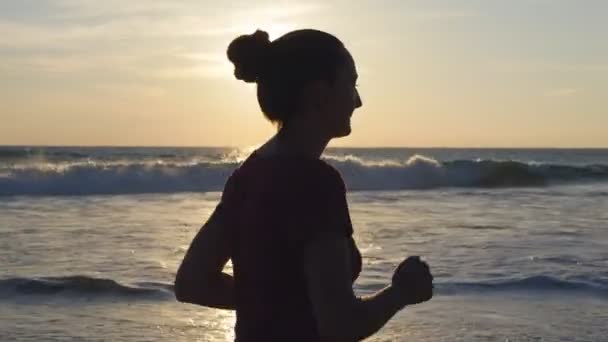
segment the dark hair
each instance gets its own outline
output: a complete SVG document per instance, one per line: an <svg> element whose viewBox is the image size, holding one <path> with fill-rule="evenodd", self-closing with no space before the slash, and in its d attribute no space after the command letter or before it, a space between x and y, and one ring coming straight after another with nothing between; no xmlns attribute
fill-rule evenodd
<svg viewBox="0 0 608 342"><path fill-rule="evenodd" d="M279 128L292 117L298 108L302 91L309 82L319 80L334 81L339 66L343 65L347 57L346 50L342 42L334 36L325 32L311 29L304 29L290 32L271 42L267 33L258 29L254 34L239 36L230 43L227 52L228 59L235 65L234 75L238 79L249 83L256 82L258 102L265 116L273 123L278 123Z"/></svg>

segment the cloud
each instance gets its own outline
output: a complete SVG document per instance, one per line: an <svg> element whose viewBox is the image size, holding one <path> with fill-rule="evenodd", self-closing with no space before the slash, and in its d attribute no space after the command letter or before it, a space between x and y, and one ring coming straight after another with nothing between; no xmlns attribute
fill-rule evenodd
<svg viewBox="0 0 608 342"><path fill-rule="evenodd" d="M90 46L77 44L94 43L98 45L102 43L123 42L127 40L132 40L139 45L142 39L171 39L192 37L219 36L235 32L233 28L220 26L217 19L218 25L213 25L215 20L189 16L180 17L168 18L161 20L152 20L148 18L132 18L115 20L100 24L88 25L77 24L69 25L35 25L0 21L0 35L11 38L0 40L0 48L22 49L48 47L59 48L87 48Z"/></svg>
<svg viewBox="0 0 608 342"><path fill-rule="evenodd" d="M184 58L190 60L202 62L216 63L220 63L226 61L226 57L222 54L203 52L187 52L189 53L176 54L175 56L180 58Z"/></svg>
<svg viewBox="0 0 608 342"><path fill-rule="evenodd" d="M430 10L426 11L412 11L406 14L414 18L425 20L441 19L460 18L469 18L476 17L480 16L479 12L474 11L470 10Z"/></svg>
<svg viewBox="0 0 608 342"><path fill-rule="evenodd" d="M186 1L182 0L170 1L133 1L111 0L98 1L92 0L48 0L57 10L55 15L64 19L86 19L106 17L117 17L152 16L161 14L168 15L172 15L182 13L190 13L193 8L200 7L202 1Z"/></svg>
<svg viewBox="0 0 608 342"><path fill-rule="evenodd" d="M271 1L259 1L254 4L248 1L236 1L226 2L194 0L129 1L119 0L106 0L102 1L92 0L55 0L51 2L69 16L73 17L110 16L153 16L160 15L165 16L191 14L200 15L207 13L216 14L220 13L227 14L231 13L240 16L257 17L262 16L266 17L271 16L275 18L288 17L315 12L328 6L326 3L303 3L295 1L285 1L278 3Z"/></svg>
<svg viewBox="0 0 608 342"><path fill-rule="evenodd" d="M117 70L125 67L129 65L134 65L138 62L136 56L122 55L80 55L76 54L72 55L53 55L35 54L22 56L5 57L1 59L3 66L13 70L49 73L80 73L93 70Z"/></svg>
<svg viewBox="0 0 608 342"><path fill-rule="evenodd" d="M164 96L168 93L166 89L158 86L153 86L148 84L128 83L101 83L103 84L98 84L93 87L96 91L115 97L127 96L130 97L134 96L148 98L155 98Z"/></svg>
<svg viewBox="0 0 608 342"><path fill-rule="evenodd" d="M225 78L231 75L230 65L225 64L207 65L201 64L203 65L186 67L185 66L179 67L170 66L155 70L150 70L150 72L146 73L146 76L161 79L189 79L212 78Z"/></svg>
<svg viewBox="0 0 608 342"><path fill-rule="evenodd" d="M608 72L608 64L586 63L571 63L549 62L504 62L493 63L492 68L496 71L500 72L517 73L523 72L525 73L548 72L573 72L577 73L582 72Z"/></svg>
<svg viewBox="0 0 608 342"><path fill-rule="evenodd" d="M581 89L575 88L570 88L566 87L564 88L560 88L552 89L546 92L544 96L553 97L569 97L575 95L581 91Z"/></svg>
<svg viewBox="0 0 608 342"><path fill-rule="evenodd" d="M269 1L267 6L252 6L249 2L241 1L214 3L196 0L154 1L138 1L106 0L102 1L80 0L41 0L49 10L43 17L24 20L0 16L0 35L6 39L0 40L0 63L2 70L12 70L11 73L28 72L75 74L92 71L117 72L143 77L181 78L186 77L216 77L226 72L229 66L225 58L225 48L230 39L236 35L251 32L260 25L274 37L293 28L292 19L315 12L328 6L316 3L301 4L294 2L283 2L277 5Z"/></svg>
<svg viewBox="0 0 608 342"><path fill-rule="evenodd" d="M240 34L258 26L269 26L291 28L289 22L296 17L318 11L328 6L320 4L300 4L276 5L266 7L245 5L229 8L214 4L213 11L207 10L208 4L198 1L127 1L107 0L101 1L77 0L57 0L52 2L55 6L55 11L35 22L29 21L20 22L0 17L0 35L10 38L0 40L0 48L11 49L26 49L48 47L57 48L88 48L87 42L98 46L118 42L133 41L134 45L141 45L143 40L155 40L162 45L160 40L220 38ZM50 21L46 17L55 19Z"/></svg>

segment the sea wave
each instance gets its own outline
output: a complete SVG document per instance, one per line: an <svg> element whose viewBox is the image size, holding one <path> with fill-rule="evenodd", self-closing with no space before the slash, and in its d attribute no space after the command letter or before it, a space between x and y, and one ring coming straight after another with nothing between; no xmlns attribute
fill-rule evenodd
<svg viewBox="0 0 608 342"><path fill-rule="evenodd" d="M597 280L586 280L562 279L547 275L535 275L521 278L463 282L451 282L440 284L438 289L440 293L445 295L469 293L492 292L532 292L543 291L577 293L594 295L608 298L608 282Z"/></svg>
<svg viewBox="0 0 608 342"><path fill-rule="evenodd" d="M0 161L22 160L31 159L81 159L90 157L87 153L67 150L60 150L52 151L42 148L5 148L0 148Z"/></svg>
<svg viewBox="0 0 608 342"><path fill-rule="evenodd" d="M121 162L105 163L92 161L64 164L39 164L16 167L12 166L0 168L0 196L23 195L76 195L198 192L221 191L229 175L240 165L240 161L229 159L215 162ZM342 157L325 156L324 160L336 167L342 175L349 190L353 191L366 190L370 191L383 190L431 189L445 187L489 188L545 186L553 184L592 181L608 182L608 165L589 165L583 166L529 163L514 161L480 160L458 160L441 162L431 158L416 155L405 161L371 161L351 156Z"/></svg>
<svg viewBox="0 0 608 342"><path fill-rule="evenodd" d="M113 297L122 297L140 299L170 300L174 298L172 284L157 282L141 282L134 284L124 284L112 279L104 278L98 278L82 275L74 275L58 277L40 277L34 278L20 277L0 279L0 298L7 298L38 296L50 296L72 298L85 298L89 299ZM453 295L505 293L555 292L575 295L580 294L608 298L608 282L597 280L563 279L547 275L536 275L520 278L512 278L496 280L462 281L447 281L435 280L435 292L439 295ZM374 291L383 287L371 285L357 290L365 292Z"/></svg>
<svg viewBox="0 0 608 342"><path fill-rule="evenodd" d="M0 146L0 164L11 164L28 165L45 162L58 163L66 163L87 161L92 162L139 162L162 161L178 161L183 162L195 160L206 161L215 161L232 158L245 158L252 150L245 148L184 148L157 148L149 147L143 148L103 147L48 147Z"/></svg>
<svg viewBox="0 0 608 342"><path fill-rule="evenodd" d="M71 276L29 278L25 277L20 277L0 279L0 297L10 296L49 295L73 297L91 297L120 296L150 298L161 298L172 297L173 286L169 284L146 282L128 285L122 284L112 279L98 278L82 275L75 275Z"/></svg>
<svg viewBox="0 0 608 342"><path fill-rule="evenodd" d="M605 299L608 299L608 279L594 276L589 278L588 276L569 278L562 278L551 275L527 275L529 276L504 278L498 279L484 279L464 281L442 277L435 278L434 283L434 294L441 296L475 295L514 294L537 294L582 295ZM370 283L355 283L355 289L359 292L365 294L371 294L385 287L386 283L374 281Z"/></svg>

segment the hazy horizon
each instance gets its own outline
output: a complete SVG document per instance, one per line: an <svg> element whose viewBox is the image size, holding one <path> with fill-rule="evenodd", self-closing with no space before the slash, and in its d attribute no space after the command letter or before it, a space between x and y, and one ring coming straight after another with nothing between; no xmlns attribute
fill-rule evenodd
<svg viewBox="0 0 608 342"><path fill-rule="evenodd" d="M364 106L353 114L351 136L331 141L330 147L545 148L608 148L608 108L605 98L608 93L608 20L608 1L537 0L491 1L469 0L355 1L240 1L224 2L207 0L155 1L26 0L0 3L0 66L0 145L35 146L133 146L206 147L261 145L276 129L264 119L257 104L254 86L235 80L224 50L236 35L251 33L257 28L269 31L272 40L293 29L311 27L327 31L342 39L356 60Z"/></svg>
<svg viewBox="0 0 608 342"><path fill-rule="evenodd" d="M608 150L608 147L562 147L540 146L523 146L519 147L499 146L379 146L334 146L330 145L326 148L351 149L445 149L498 150ZM0 148L5 147L12 148L16 147L33 148L43 148L47 147L54 148L187 148L215 148L240 149L251 148L257 144L240 146L216 145L39 145L7 144L3 144Z"/></svg>

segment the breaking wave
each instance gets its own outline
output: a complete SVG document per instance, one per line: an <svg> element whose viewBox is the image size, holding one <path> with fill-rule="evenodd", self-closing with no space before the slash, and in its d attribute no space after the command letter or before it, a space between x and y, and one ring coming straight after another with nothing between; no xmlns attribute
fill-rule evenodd
<svg viewBox="0 0 608 342"><path fill-rule="evenodd" d="M173 286L168 284L156 283L149 282L132 285L125 285L111 279L97 278L81 275L73 275L75 276L29 278L12 278L0 279L0 297L7 296L49 295L75 297L93 297L118 296L152 298L157 297L161 298L172 297Z"/></svg>
<svg viewBox="0 0 608 342"><path fill-rule="evenodd" d="M74 195L109 194L167 193L221 191L229 175L240 165L240 161L230 159L214 162L112 162L76 162L68 164L41 164L0 167L0 196L23 195ZM388 190L429 189L443 187L489 188L547 186L556 183L567 183L597 181L601 182L608 181L608 165L588 165L582 166L528 163L517 161L473 160L458 160L441 162L431 158L416 155L403 162L393 160L381 161L369 161L351 156L341 157L325 156L324 160L336 167L341 172L349 190Z"/></svg>
<svg viewBox="0 0 608 342"><path fill-rule="evenodd" d="M0 279L0 298L5 297L51 296L73 298L85 298L89 299L115 297L141 299L173 300L173 285L159 282L141 282L134 284L123 284L112 279L91 277L83 275L75 275L59 277L17 278L10 278ZM591 295L608 298L608 284L605 279L586 280L562 279L547 275L536 275L520 278L512 278L497 280L485 280L465 282L451 281L436 281L436 292L441 295L448 295L513 292L554 292ZM374 291L377 286L371 285L367 288L359 288L364 291Z"/></svg>

